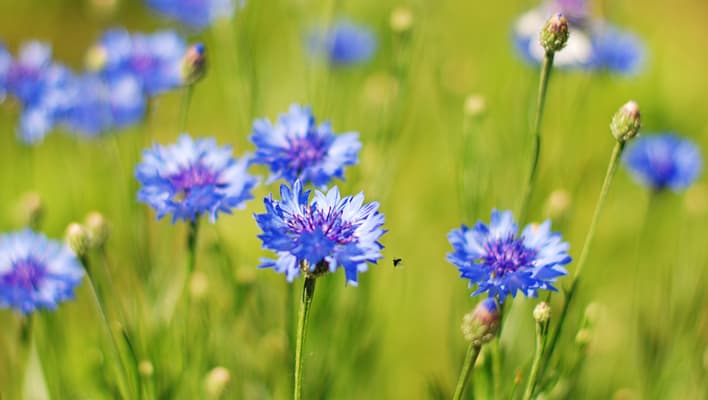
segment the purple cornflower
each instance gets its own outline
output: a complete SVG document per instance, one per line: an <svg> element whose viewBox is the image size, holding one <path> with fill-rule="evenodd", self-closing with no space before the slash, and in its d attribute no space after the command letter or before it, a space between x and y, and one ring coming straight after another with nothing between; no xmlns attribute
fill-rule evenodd
<svg viewBox="0 0 708 400"><path fill-rule="evenodd" d="M121 29L115 29L105 32L99 42L89 52L87 56L89 67L99 72L108 82L116 76L132 75L139 80L143 88L148 95L155 95L178 87L183 84L182 69L182 59L187 49L187 45L184 39L175 32L171 31L162 31L147 35L143 34L131 34Z"/></svg>
<svg viewBox="0 0 708 400"><path fill-rule="evenodd" d="M335 178L344 179L344 167L357 164L361 144L358 139L358 133L352 132L335 135L329 122L325 122L317 125L310 108L293 104L287 114L281 114L275 126L267 119L255 120L253 133L250 139L257 147L253 162L255 164L267 165L271 172L268 183L281 178L290 183L300 179L303 183L311 183L318 187L325 187Z"/></svg>
<svg viewBox="0 0 708 400"><path fill-rule="evenodd" d="M328 31L316 30L311 32L308 37L308 48L312 54L326 57L332 65L351 65L363 63L371 59L375 52L377 47L377 42L375 34L371 29L364 25L357 24L347 20L338 20Z"/></svg>
<svg viewBox="0 0 708 400"><path fill-rule="evenodd" d="M677 192L687 189L699 176L702 168L702 160L699 148L691 141L671 133L642 136L635 140L625 152L623 156L623 162L637 181L655 191L667 189Z"/></svg>
<svg viewBox="0 0 708 400"><path fill-rule="evenodd" d="M380 259L382 246L378 240L385 232L382 228L385 216L378 211L378 202L364 204L364 193L342 198L336 186L325 192L316 191L312 200L310 200L311 191L304 191L301 182L297 181L291 186L281 185L280 191L281 201L274 200L271 195L264 199L266 213L256 214L255 218L263 233L259 235L264 248L276 252L278 259L264 259L261 268L271 268L286 275L286 279L291 282L302 273L315 276L328 272L335 272L338 267L344 268L346 281L353 285L357 285L358 273L366 271L369 263L375 263Z"/></svg>
<svg viewBox="0 0 708 400"><path fill-rule="evenodd" d="M84 271L75 255L67 246L60 242L47 239L44 235L27 230L0 236L0 308L12 308L25 315L40 309L55 309L60 302L74 298L74 290L80 283L84 275Z"/></svg>
<svg viewBox="0 0 708 400"><path fill-rule="evenodd" d="M236 9L241 7L245 4L245 0L146 0L147 5L160 14L166 17L177 21L195 30L201 30L206 28L218 19L229 19L233 17Z"/></svg>
<svg viewBox="0 0 708 400"><path fill-rule="evenodd" d="M243 208L245 201L252 198L251 191L259 181L248 173L249 157L237 159L232 156L231 146L218 147L214 138L193 140L188 134L182 134L176 144L165 146L157 145L143 152L143 161L137 166L136 176L142 187L138 193L138 199L156 209L158 219L172 213L172 223L178 220L194 220L202 214L208 214L211 222L215 222L219 212L231 213L232 208Z"/></svg>
<svg viewBox="0 0 708 400"><path fill-rule="evenodd" d="M600 19L591 19L585 0L551 0L543 3L538 7L523 14L515 23L513 30L513 40L516 48L523 58L532 64L540 64L545 56L545 52L538 40L540 30L549 16L558 12L563 13L570 23L570 33L568 42L564 49L555 54L554 65L560 67L593 70L606 70L620 74L629 75L639 72L644 60L644 46L637 36Z"/></svg>
<svg viewBox="0 0 708 400"><path fill-rule="evenodd" d="M568 244L562 241L560 234L550 232L550 220L540 225L530 223L519 236L517 226L510 211L499 212L493 209L489 225L479 221L472 229L464 225L459 229L455 229L448 234L448 239L453 247L453 252L448 254L447 260L458 268L462 278L469 279L470 285L478 287L473 295L487 292L490 297L498 296L501 303L509 294L514 298L518 290L528 297L536 297L539 290L557 290L551 285L558 277L568 274L563 266L570 262L571 258L568 254Z"/></svg>

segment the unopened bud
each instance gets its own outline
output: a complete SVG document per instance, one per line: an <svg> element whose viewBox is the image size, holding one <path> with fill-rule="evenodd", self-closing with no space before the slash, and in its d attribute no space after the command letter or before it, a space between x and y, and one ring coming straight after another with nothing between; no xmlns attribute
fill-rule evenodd
<svg viewBox="0 0 708 400"><path fill-rule="evenodd" d="M561 189L552 191L547 199L544 207L546 216L547 215L553 220L564 218L570 209L571 201L571 195L567 190Z"/></svg>
<svg viewBox="0 0 708 400"><path fill-rule="evenodd" d="M90 47L86 54L84 63L87 69L91 71L99 71L103 69L107 63L108 57L106 49L103 46L97 45Z"/></svg>
<svg viewBox="0 0 708 400"><path fill-rule="evenodd" d="M208 396L212 398L216 398L220 397L223 392L230 381L231 377L229 372L226 368L222 367L216 367L210 371L205 378L204 384L205 390Z"/></svg>
<svg viewBox="0 0 708 400"><path fill-rule="evenodd" d="M462 332L465 339L471 342L475 345L480 346L492 340L496 334L499 326L499 320L500 316L498 304L494 298L487 298L479 303L473 311L464 316L462 326Z"/></svg>
<svg viewBox="0 0 708 400"><path fill-rule="evenodd" d="M91 248L100 248L104 246L110 234L110 228L108 222L102 214L96 211L93 211L86 215L84 225L89 237Z"/></svg>
<svg viewBox="0 0 708 400"><path fill-rule="evenodd" d="M591 330L587 328L582 328L584 329L580 329L576 335L575 340L576 344L580 346L587 346L592 340L593 335L592 334Z"/></svg>
<svg viewBox="0 0 708 400"><path fill-rule="evenodd" d="M551 313L551 308L548 303L544 301L538 304L537 304L533 311L533 316L536 321L540 323L545 323L550 319Z"/></svg>
<svg viewBox="0 0 708 400"><path fill-rule="evenodd" d="M556 13L548 19L540 34L540 43L547 53L553 53L562 50L565 46L568 40L569 34L568 22L565 16L560 13Z"/></svg>
<svg viewBox="0 0 708 400"><path fill-rule="evenodd" d="M208 292L209 288L209 281L207 276L204 272L197 270L192 273L190 278L189 285L191 297L196 300L199 300L205 297Z"/></svg>
<svg viewBox="0 0 708 400"><path fill-rule="evenodd" d="M18 216L21 224L29 227L35 230L39 230L44 214L44 207L41 198L37 192L29 192L22 195L18 204Z"/></svg>
<svg viewBox="0 0 708 400"><path fill-rule="evenodd" d="M206 56L206 49L204 43L197 43L190 46L185 53L182 60L182 76L184 85L192 85L202 79L206 72L207 65Z"/></svg>
<svg viewBox="0 0 708 400"><path fill-rule="evenodd" d="M588 324L592 326L597 322L601 312L601 308L600 304L594 302L587 305L585 312L585 318Z"/></svg>
<svg viewBox="0 0 708 400"><path fill-rule="evenodd" d="M154 365L148 360L143 360L139 362L138 367L138 371L141 376L146 377L150 377L153 375L154 371Z"/></svg>
<svg viewBox="0 0 708 400"><path fill-rule="evenodd" d="M474 118L481 116L485 113L486 109L486 102L485 98L481 95L477 94L472 94L467 97L464 104L464 109L465 115L469 117Z"/></svg>
<svg viewBox="0 0 708 400"><path fill-rule="evenodd" d="M414 18L412 10L407 7L401 6L396 8L391 12L390 19L390 26L393 31L399 33L403 33L408 31L412 27Z"/></svg>
<svg viewBox="0 0 708 400"><path fill-rule="evenodd" d="M613 135L619 142L624 142L636 136L637 135L641 125L640 111L636 101L629 101L621 107L619 111L613 116L610 127Z"/></svg>
<svg viewBox="0 0 708 400"><path fill-rule="evenodd" d="M69 247L73 250L76 255L80 257L85 255L88 250L90 242L88 233L85 228L81 225L77 223L70 223L66 229L65 234L65 241Z"/></svg>

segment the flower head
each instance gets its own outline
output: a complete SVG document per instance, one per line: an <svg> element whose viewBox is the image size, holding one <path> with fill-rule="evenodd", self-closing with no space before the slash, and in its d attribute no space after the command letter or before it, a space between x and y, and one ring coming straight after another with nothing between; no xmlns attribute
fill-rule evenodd
<svg viewBox="0 0 708 400"><path fill-rule="evenodd" d="M554 53L563 49L567 43L569 35L568 26L568 21L562 13L554 13L547 21L540 33L540 42L545 51Z"/></svg>
<svg viewBox="0 0 708 400"><path fill-rule="evenodd" d="M568 251L568 244L562 241L560 234L550 232L550 220L540 225L532 224L528 225L519 236L517 226L510 211L501 212L492 210L490 225L480 222L471 228L464 226L449 233L448 238L453 247L453 252L449 253L447 259L459 269L462 278L470 279L470 285L476 285L477 289L472 295L476 295L487 292L490 297L498 296L502 303L507 295L515 296L518 290L528 297L536 297L539 290L556 290L551 284L560 276L568 274L563 266L571 261Z"/></svg>
<svg viewBox="0 0 708 400"><path fill-rule="evenodd" d="M375 34L366 26L357 24L347 20L339 20L327 31L315 31L311 32L308 38L308 45L310 50L313 54L325 56L332 65L348 65L359 64L368 61L374 54L377 47L377 42Z"/></svg>
<svg viewBox="0 0 708 400"><path fill-rule="evenodd" d="M182 59L187 49L187 45L183 38L173 31L162 31L151 34L131 34L124 30L114 29L106 32L95 46L89 50L87 58L89 66L105 77L131 75L140 81L142 87L147 94L154 95L181 86L183 82L182 77Z"/></svg>
<svg viewBox="0 0 708 400"><path fill-rule="evenodd" d="M490 297L485 299L478 303L474 310L463 317L463 322L461 328L465 339L471 342L475 345L480 346L490 341L495 337L499 327L499 322L501 315L500 309L495 299Z"/></svg>
<svg viewBox="0 0 708 400"><path fill-rule="evenodd" d="M147 5L160 14L166 17L177 21L195 30L201 30L206 28L218 19L228 19L232 18L237 8L241 7L245 4L245 0L146 0Z"/></svg>
<svg viewBox="0 0 708 400"><path fill-rule="evenodd" d="M60 242L47 239L44 235L36 233L30 230L26 230L0 236L0 308L12 308L23 314L28 314L39 309L55 309L58 303L73 298L75 289L80 283L84 275L84 271L76 257L68 247Z"/></svg>
<svg viewBox="0 0 708 400"><path fill-rule="evenodd" d="M247 173L249 157L233 158L230 146L218 147L214 139L192 139L188 134L182 134L176 143L168 146L155 145L152 149L144 150L143 161L137 166L136 176L142 187L138 193L138 200L155 208L158 219L172 213L172 222L179 220L195 220L199 215L207 213L211 222L215 222L219 212L231 213L232 208L243 208L245 201L252 198L251 191L259 180Z"/></svg>
<svg viewBox="0 0 708 400"><path fill-rule="evenodd" d="M379 204L375 202L364 204L364 194L360 193L354 196L341 197L338 188L334 187L325 193L317 190L310 201L310 191L304 191L300 181L296 181L292 186L282 185L280 191L281 201L273 200L272 195L264 199L266 213L256 214L255 218L263 233L259 235L264 247L277 253L277 260L264 259L261 268L274 268L277 272L284 273L288 281L292 281L302 273L313 276L328 272L335 272L340 266L344 269L347 282L353 285L357 285L358 273L366 271L369 263L375 263L380 259L382 246L378 240L385 232L381 227L384 222L384 216L378 210Z"/></svg>
<svg viewBox="0 0 708 400"><path fill-rule="evenodd" d="M513 30L513 39L516 49L525 60L534 64L539 64L543 61L546 50L537 40L539 31L543 28L548 16L560 12L568 19L570 33L566 46L555 54L554 65L562 68L592 70L605 70L624 75L631 75L640 71L644 58L644 47L639 38L601 19L590 17L586 0L550 0L520 16L515 23Z"/></svg>
<svg viewBox="0 0 708 400"><path fill-rule="evenodd" d="M656 191L667 189L677 192L687 189L698 177L702 168L702 158L698 147L692 142L671 133L641 136L624 152L623 161L625 165L636 180Z"/></svg>
<svg viewBox="0 0 708 400"><path fill-rule="evenodd" d="M268 184L281 178L291 183L298 179L305 183L309 182L318 187L323 187L329 184L333 178L344 179L344 166L357 164L361 144L358 139L358 133L353 132L335 135L330 124L326 122L317 125L310 108L293 104L287 114L282 114L274 126L267 118L255 121L252 135L250 139L257 147L253 163L267 165L271 172Z"/></svg>

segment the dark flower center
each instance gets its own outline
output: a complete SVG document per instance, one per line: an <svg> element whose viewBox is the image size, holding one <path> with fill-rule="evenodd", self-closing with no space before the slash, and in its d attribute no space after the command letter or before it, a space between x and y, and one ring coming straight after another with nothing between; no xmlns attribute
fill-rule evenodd
<svg viewBox="0 0 708 400"><path fill-rule="evenodd" d="M484 246L486 252L477 262L477 264L488 266L494 277L501 277L508 273L514 272L520 269L531 266L536 256L536 251L528 248L523 244L523 237L515 238L513 234L508 237L489 241Z"/></svg>
<svg viewBox="0 0 708 400"><path fill-rule="evenodd" d="M167 177L175 192L174 199L179 201L189 196L191 190L197 188L212 185L218 185L218 174L217 174L199 161L181 170L177 173Z"/></svg>
<svg viewBox="0 0 708 400"><path fill-rule="evenodd" d="M287 151L288 167L289 170L297 171L299 175L305 169L315 164L323 159L328 151L329 138L309 133L305 137L289 139L289 146Z"/></svg>
<svg viewBox="0 0 708 400"><path fill-rule="evenodd" d="M675 164L672 159L670 154L667 152L657 152L654 154L650 154L649 161L652 172L652 177L656 185L663 187L667 185L675 173Z"/></svg>
<svg viewBox="0 0 708 400"><path fill-rule="evenodd" d="M3 285L28 291L33 290L38 290L41 282L47 274L46 270L42 264L33 258L29 257L14 262L11 272L2 277L1 281Z"/></svg>
<svg viewBox="0 0 708 400"><path fill-rule="evenodd" d="M336 212L331 207L326 210L321 210L314 207L310 207L305 209L304 215L298 215L288 220L288 225L292 232L299 235L303 235L311 236L315 231L320 238L341 244L346 244L355 240L354 232L356 228L351 222L345 221L341 218L342 214L341 210Z"/></svg>
<svg viewBox="0 0 708 400"><path fill-rule="evenodd" d="M148 54L136 54L131 58L130 63L132 69L139 73L145 73L152 70L156 68L157 64L157 60L152 55Z"/></svg>

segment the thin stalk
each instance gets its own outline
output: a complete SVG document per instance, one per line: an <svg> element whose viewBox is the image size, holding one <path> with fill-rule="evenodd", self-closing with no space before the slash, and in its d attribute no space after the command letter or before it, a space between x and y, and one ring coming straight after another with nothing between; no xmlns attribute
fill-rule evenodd
<svg viewBox="0 0 708 400"><path fill-rule="evenodd" d="M530 400L534 391L538 374L540 367L542 355L544 351L545 337L544 322L536 322L536 347L531 369L529 375L523 398L525 400Z"/></svg>
<svg viewBox="0 0 708 400"><path fill-rule="evenodd" d="M187 242L186 242L188 254L187 273L187 277L188 281L195 269L196 263L196 248L198 236L199 222L197 218L191 220L188 226L187 238ZM189 283L187 280L187 284Z"/></svg>
<svg viewBox="0 0 708 400"><path fill-rule="evenodd" d="M122 357L119 351L118 343L112 330L107 316L102 298L96 288L93 281L94 279L88 259L86 256L81 257L81 261L87 273L87 280L90 293L100 317L104 325L109 337L111 353L119 362L121 372L118 377L118 385L121 390L126 390L127 384L126 382L127 378L128 370Z"/></svg>
<svg viewBox="0 0 708 400"><path fill-rule="evenodd" d="M461 399L467 384L470 378L474 365L479 354L482 346L471 343L468 348L466 354L462 369L459 376L455 391L453 396L453 400L457 400Z"/></svg>
<svg viewBox="0 0 708 400"><path fill-rule="evenodd" d="M179 129L181 133L185 132L187 120L193 89L193 85L190 84L185 87L182 99L181 107L180 112L180 120L179 118L180 124Z"/></svg>
<svg viewBox="0 0 708 400"><path fill-rule="evenodd" d="M624 148L624 142L618 141L614 147L600 193L586 238L569 288L566 293L566 298L560 313L558 323L551 337L549 347L544 360L542 372L546 368L552 356L555 349L563 327L570 305L579 285L579 278L587 259L592 241L594 237L599 218L607 196L622 153Z"/></svg>
<svg viewBox="0 0 708 400"><path fill-rule="evenodd" d="M542 66L538 90L537 105L533 130L534 140L534 148L531 163L530 171L520 209L520 217L519 221L522 223L526 222L529 204L536 179L538 166L540 158L541 146L541 127L547 89L548 84L550 77L554 59L554 52L546 52Z"/></svg>
<svg viewBox="0 0 708 400"><path fill-rule="evenodd" d="M302 367L303 349L306 338L308 319L315 288L316 278L312 277L305 278L298 319L298 324L296 338L295 367L294 368L294 399L298 400L302 399Z"/></svg>

